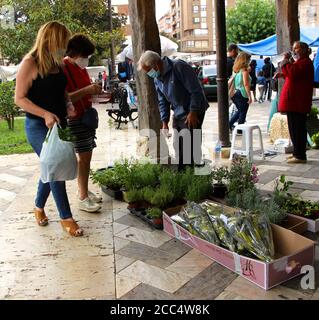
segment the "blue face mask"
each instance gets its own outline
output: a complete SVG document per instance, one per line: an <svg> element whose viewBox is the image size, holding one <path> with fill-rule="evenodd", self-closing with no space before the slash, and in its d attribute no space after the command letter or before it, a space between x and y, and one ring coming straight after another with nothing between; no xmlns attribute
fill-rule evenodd
<svg viewBox="0 0 319 320"><path fill-rule="evenodd" d="M152 68L148 73L147 71L147 75L152 78L154 79L159 77L160 76L160 72L159 70L157 71Z"/></svg>

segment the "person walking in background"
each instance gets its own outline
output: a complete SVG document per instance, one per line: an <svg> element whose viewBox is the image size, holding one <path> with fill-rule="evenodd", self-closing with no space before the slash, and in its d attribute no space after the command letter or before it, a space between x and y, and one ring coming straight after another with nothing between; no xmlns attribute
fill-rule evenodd
<svg viewBox="0 0 319 320"><path fill-rule="evenodd" d="M102 83L103 77L101 72L99 72L98 75L98 79L100 83Z"/></svg>
<svg viewBox="0 0 319 320"><path fill-rule="evenodd" d="M287 113L288 126L290 136L294 150L292 155L287 159L287 163L306 163L307 161L306 153L307 135L306 123L307 115L311 110L314 78L314 67L309 55L311 54L311 50L307 44L303 42L298 41L293 44L293 52L294 56L291 60L291 54L285 52L284 59L280 64L281 72L276 74L276 77L283 77L285 81L282 90L279 100L278 112L282 112Z"/></svg>
<svg viewBox="0 0 319 320"><path fill-rule="evenodd" d="M232 75L234 62L238 55L239 49L237 45L235 44L231 44L228 46L227 53L227 74L228 80Z"/></svg>
<svg viewBox="0 0 319 320"><path fill-rule="evenodd" d="M185 141L181 142L180 136L174 134L174 144L175 154L178 154L179 170L184 169L185 165L201 164L201 141L195 143L194 138L198 131L194 131L194 129L200 130L200 134L206 110L209 106L202 87L196 74L189 64L181 60L172 60L167 57L161 58L159 54L153 51L145 51L139 59L137 70L139 71L143 70L149 77L153 78L158 95L159 104L159 108L162 124L162 129L168 132L168 124L170 120L170 108L174 109L173 127L178 133L181 132L183 138L183 133L190 134L190 139L189 144L186 135L186 146L184 151L184 145Z"/></svg>
<svg viewBox="0 0 319 320"><path fill-rule="evenodd" d="M271 101L272 93L271 82L272 78L274 75L276 70L269 57L268 57L264 59L264 64L262 68L263 74L266 79L266 88L267 100L270 101Z"/></svg>
<svg viewBox="0 0 319 320"><path fill-rule="evenodd" d="M238 122L238 124L244 124L246 120L246 117L249 105L252 103L251 90L251 80L248 69L249 69L250 55L245 52L241 52L236 59L233 67L233 71L235 74L234 83L236 92L234 96L231 98L235 105L236 105L237 111L231 116L229 124L230 129L233 130L235 122Z"/></svg>
<svg viewBox="0 0 319 320"><path fill-rule="evenodd" d="M256 86L257 82L256 69L257 64L256 60L251 60L249 67L250 69L249 73L251 80L251 90L253 93L255 103L257 101L256 94Z"/></svg>
<svg viewBox="0 0 319 320"><path fill-rule="evenodd" d="M107 91L107 74L105 70L104 70L102 74L103 89L105 91Z"/></svg>
<svg viewBox="0 0 319 320"><path fill-rule="evenodd" d="M89 127L83 123L83 117L86 111L92 107L92 95L100 94L102 89L100 85L95 84L91 84L90 78L86 68L89 63L89 57L95 52L95 46L88 37L82 34L75 34L70 40L67 47L67 55L64 60L65 66L64 71L67 78L67 90L74 105L76 114L67 121L72 134L75 138L74 145L78 160L78 205L79 209L89 212L95 212L100 211L102 198L96 195L88 189L88 185L90 166L93 150L96 146L95 140L96 132L95 128Z"/></svg>
<svg viewBox="0 0 319 320"><path fill-rule="evenodd" d="M257 84L259 93L259 97L258 102L260 103L264 102L266 94L266 79L263 74L263 72L261 69L258 73L257 80Z"/></svg>
<svg viewBox="0 0 319 320"><path fill-rule="evenodd" d="M42 145L47 135L49 129L53 127L55 123L59 123L62 127L66 127L67 105L71 111L73 107L66 91L67 80L62 69L63 61L70 35L70 31L63 25L55 21L47 23L40 28L34 46L31 50L24 58L18 71L16 80L15 103L26 112L25 128L28 141L38 156L40 156ZM81 236L84 232L73 219L66 191L65 181L56 181L48 183L44 183L40 180L38 185L38 189L35 204L34 214L39 226L44 226L48 224L48 219L44 209L51 190L60 216L62 226L71 236Z"/></svg>

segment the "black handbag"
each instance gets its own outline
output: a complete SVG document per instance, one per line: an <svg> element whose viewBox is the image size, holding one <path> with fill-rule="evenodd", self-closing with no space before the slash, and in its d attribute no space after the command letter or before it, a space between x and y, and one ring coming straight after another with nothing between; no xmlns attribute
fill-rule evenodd
<svg viewBox="0 0 319 320"><path fill-rule="evenodd" d="M85 111L81 119L82 124L86 126L91 129L97 129L98 127L99 122L98 113L96 109L92 107L91 107L87 109L83 106L83 102L80 98L79 102L80 101ZM73 83L74 87L78 90L78 87L68 66L65 63L65 66Z"/></svg>

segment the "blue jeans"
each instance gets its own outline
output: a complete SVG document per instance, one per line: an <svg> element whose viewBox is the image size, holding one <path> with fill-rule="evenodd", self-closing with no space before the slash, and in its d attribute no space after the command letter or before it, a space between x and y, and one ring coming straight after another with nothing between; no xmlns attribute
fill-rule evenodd
<svg viewBox="0 0 319 320"><path fill-rule="evenodd" d="M237 90L235 94L232 98L232 100L236 106L237 110L232 116L229 122L229 125L230 129L233 129L234 123L238 121L238 124L244 124L246 120L246 117L249 105L248 103L249 99L248 98L244 98L241 93L240 90Z"/></svg>
<svg viewBox="0 0 319 320"><path fill-rule="evenodd" d="M39 208L44 208L47 200L49 196L51 190L61 219L71 218L72 216L66 190L65 181L57 181L48 183L44 183L39 179L38 189L36 198L35 202L35 206ZM48 129L45 124L44 120L40 119L35 119L26 117L25 123L25 127L27 139L31 146L38 156L40 156L42 145L46 137Z"/></svg>

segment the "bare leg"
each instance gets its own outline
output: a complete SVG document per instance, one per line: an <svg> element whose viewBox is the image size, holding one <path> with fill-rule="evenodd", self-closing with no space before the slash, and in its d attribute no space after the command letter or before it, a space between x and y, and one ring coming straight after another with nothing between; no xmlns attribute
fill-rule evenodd
<svg viewBox="0 0 319 320"><path fill-rule="evenodd" d="M80 153L78 155L78 181L79 195L79 199L82 200L86 199L88 196L88 182L89 178L90 164L92 156L92 151L88 151L90 152L86 152Z"/></svg>

